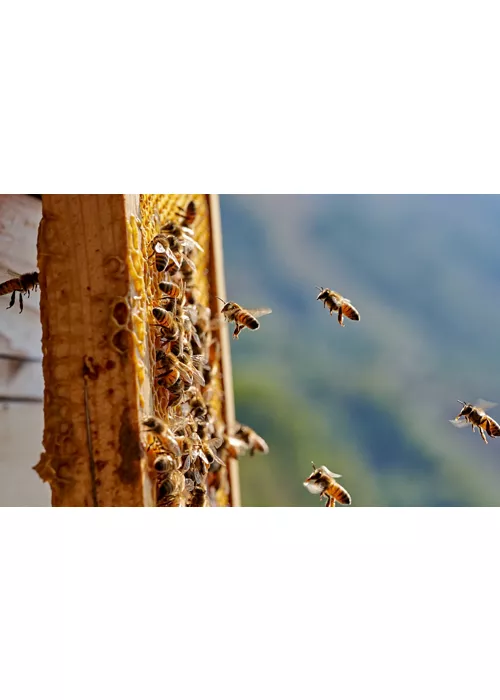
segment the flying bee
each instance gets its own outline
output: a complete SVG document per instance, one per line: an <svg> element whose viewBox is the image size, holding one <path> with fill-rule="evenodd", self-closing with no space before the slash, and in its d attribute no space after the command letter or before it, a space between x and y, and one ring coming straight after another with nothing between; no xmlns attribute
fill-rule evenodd
<svg viewBox="0 0 500 700"><path fill-rule="evenodd" d="M176 457L181 457L181 452L174 434L173 433L164 421L155 416L151 416L144 419L142 422L146 430L152 434L153 441L160 450L166 452L168 454L172 454Z"/></svg>
<svg viewBox="0 0 500 700"><path fill-rule="evenodd" d="M360 314L350 301L331 289L320 287L315 287L321 291L316 300L323 300L324 307L328 306L331 316L335 311L338 315L338 323L342 326L346 326L343 322L343 315L354 321L360 321Z"/></svg>
<svg viewBox="0 0 500 700"><path fill-rule="evenodd" d="M243 328L247 328L253 331L261 327L257 317L272 313L272 310L268 308L250 309L245 309L236 303L231 301L227 302L217 297L223 304L221 314L225 317L226 321L235 323L235 329L233 333L233 338L237 339Z"/></svg>
<svg viewBox="0 0 500 700"><path fill-rule="evenodd" d="M15 303L16 292L19 296L20 314L23 310L23 295L26 294L29 298L31 290L36 290L39 285L39 275L38 271L30 273L20 274L8 269L8 273L13 276L13 278L0 284L0 296L7 294L12 293L10 303L7 308L10 309Z"/></svg>
<svg viewBox="0 0 500 700"><path fill-rule="evenodd" d="M483 441L487 444L485 432L492 438L500 437L500 426L496 421L486 414L486 410L497 405L497 404L489 402L479 399L475 405L461 401L457 401L464 406L455 419L450 421L454 425L460 428L470 424L474 433L477 427ZM459 420L463 417L463 421Z"/></svg>
<svg viewBox="0 0 500 700"><path fill-rule="evenodd" d="M344 487L337 483L336 479L342 476L331 472L324 466L316 467L312 462L313 470L311 475L305 480L304 485L312 494L320 494L321 500L324 496L327 500L326 507L335 507L335 502L347 505L351 505L351 499L350 495Z"/></svg>
<svg viewBox="0 0 500 700"><path fill-rule="evenodd" d="M251 457L256 452L260 452L264 454L269 454L269 447L263 438L257 434L257 432L245 425L237 424L234 436L243 446L243 451L249 451Z"/></svg>

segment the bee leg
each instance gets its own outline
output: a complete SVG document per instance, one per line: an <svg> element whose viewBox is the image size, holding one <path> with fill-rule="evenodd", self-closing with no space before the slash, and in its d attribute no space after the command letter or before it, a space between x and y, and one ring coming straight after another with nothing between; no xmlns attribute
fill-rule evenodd
<svg viewBox="0 0 500 700"><path fill-rule="evenodd" d="M14 291L11 296L11 298L9 306L7 307L8 309L12 307L14 305L15 301L15 299L16 291Z"/></svg>
<svg viewBox="0 0 500 700"><path fill-rule="evenodd" d="M18 313L22 313L23 311L23 295L20 291L19 293L19 298L20 312Z"/></svg>
<svg viewBox="0 0 500 700"><path fill-rule="evenodd" d="M485 436L484 431L482 428L479 428L479 431L483 440L487 445L488 443Z"/></svg>
<svg viewBox="0 0 500 700"><path fill-rule="evenodd" d="M343 322L343 315L342 308L339 308L338 315L338 323L342 326L344 327L345 325Z"/></svg>

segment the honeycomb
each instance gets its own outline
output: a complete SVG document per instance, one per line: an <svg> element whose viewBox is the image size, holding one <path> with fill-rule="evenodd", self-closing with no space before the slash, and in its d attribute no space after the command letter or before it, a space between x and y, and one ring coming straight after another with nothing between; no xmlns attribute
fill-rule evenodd
<svg viewBox="0 0 500 700"><path fill-rule="evenodd" d="M211 276L211 236L208 197L203 194L140 195L140 208L142 240L141 263L144 267L144 295L137 289L138 314L144 299L146 317L148 321L145 338L151 377L153 415L166 425L169 437L161 436L151 429L148 446L149 468L156 481L156 506L227 506L230 502L230 485L226 463L227 436L224 417L223 389L218 324L213 321L211 311L215 307ZM164 244L177 260L177 264L169 264L167 271L157 271L155 243L167 225L176 232L171 245ZM183 235L180 228L189 202L194 202L196 215L187 235ZM158 286L162 282L182 288L177 301L164 295ZM174 249L177 239L186 240L186 244ZM172 438L179 445L181 454L177 454ZM160 326L158 315L170 326ZM145 357L142 345L138 354ZM181 367L174 363L182 357ZM198 372L190 374L194 366ZM171 337L179 332L179 338Z"/></svg>

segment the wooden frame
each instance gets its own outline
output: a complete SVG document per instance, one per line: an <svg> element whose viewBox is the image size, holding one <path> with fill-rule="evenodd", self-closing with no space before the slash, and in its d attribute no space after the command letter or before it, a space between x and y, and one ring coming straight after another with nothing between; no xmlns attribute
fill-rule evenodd
<svg viewBox="0 0 500 700"><path fill-rule="evenodd" d="M212 233L211 240L211 258L210 273L211 284L216 293L211 296L211 308L213 317L218 313L218 303L214 296L227 299L225 281L221 223L219 199L218 195L208 195L209 199L210 224ZM220 334L221 351L222 381L224 392L223 408L225 421L229 434L234 434L235 412L233 384L229 334L225 326ZM241 506L238 462L234 459L228 458L228 465L231 495L231 503L232 507Z"/></svg>
<svg viewBox="0 0 500 700"><path fill-rule="evenodd" d="M36 467L37 474L52 487L52 504L59 506L147 506L155 504L146 455L141 447L140 433L142 416L153 413L151 350L148 346L148 319L146 302L147 246L143 236L147 222L141 219L142 195L43 195L43 218L39 229L38 256L40 275L45 417L44 442L45 451ZM210 256L209 271L210 304L213 314L217 309L213 288L221 296L225 295L219 206L217 195L207 195L210 225ZM231 367L227 326L220 324L220 335L224 422L232 430L234 419ZM237 462L232 459L229 465L230 505L240 505Z"/></svg>

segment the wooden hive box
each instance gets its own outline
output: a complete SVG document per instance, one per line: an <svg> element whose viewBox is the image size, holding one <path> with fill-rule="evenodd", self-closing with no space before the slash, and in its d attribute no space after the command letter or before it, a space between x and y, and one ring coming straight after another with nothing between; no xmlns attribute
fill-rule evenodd
<svg viewBox="0 0 500 700"><path fill-rule="evenodd" d="M185 350L208 357L211 365L202 369L207 386L200 389L211 421L205 420L204 439L230 435L235 424L228 329L221 319L213 321L218 308L216 297L225 297L219 205L217 195L42 195L43 214L38 235L44 390L44 450L35 471L51 486L53 506L142 506L174 504L164 497L163 477L153 467L159 448L142 424L146 416L156 415L190 443L179 443L191 451L192 417L188 404L173 406L173 387L166 384L157 360L157 350L171 347L155 324L152 307L166 305L158 286L161 278L187 285L185 307L180 302L171 312L177 320L182 318ZM181 222L176 210L192 201L196 204L196 217L192 226L196 243L182 257L182 270L175 268L168 277L156 270L151 242L168 220ZM237 461L228 456L225 441L216 455L224 464L211 463L206 469L191 472L199 492L206 491L206 505L240 505ZM203 337L203 348L196 345L192 328L196 328ZM193 493L190 483L181 504L190 505ZM181 387L189 389L189 376L185 369ZM210 327L201 331L203 310Z"/></svg>

